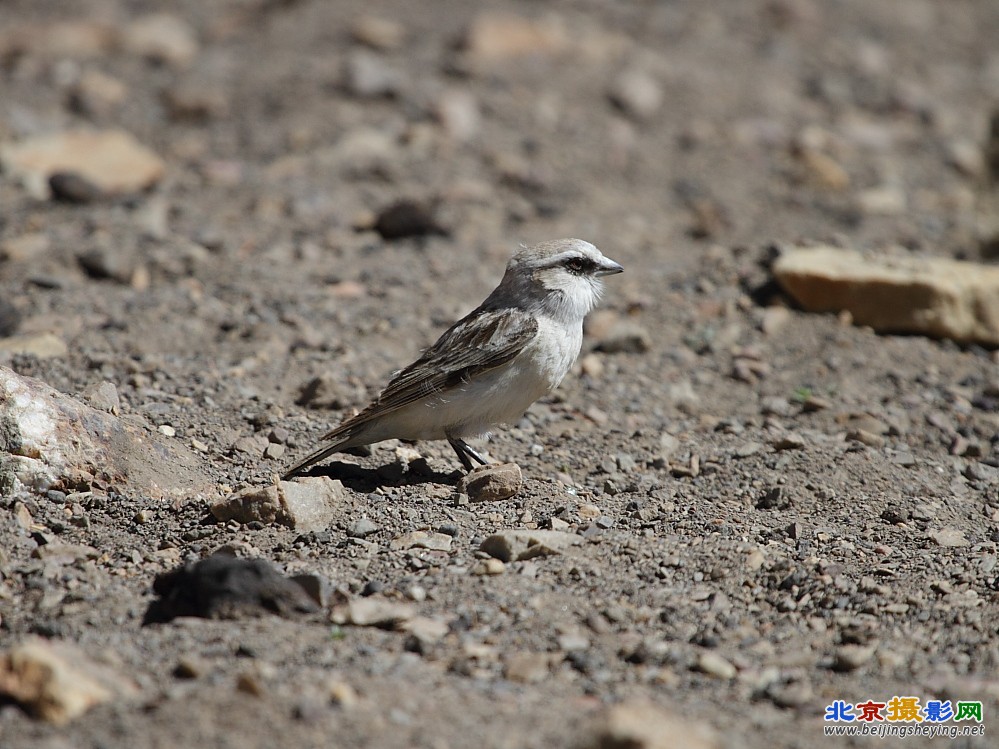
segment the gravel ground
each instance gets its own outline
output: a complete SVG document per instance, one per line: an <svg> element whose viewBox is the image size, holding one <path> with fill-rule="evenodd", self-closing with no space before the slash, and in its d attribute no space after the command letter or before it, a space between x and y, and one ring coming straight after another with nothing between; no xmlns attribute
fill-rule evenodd
<svg viewBox="0 0 999 749"><path fill-rule="evenodd" d="M81 127L124 129L163 160L166 169L146 191L56 200L9 173L0 174L0 300L4 335L54 334L67 350L45 357L0 352L0 363L77 397L105 380L116 385L122 413L199 455L218 495L268 482L492 289L517 244L567 236L586 238L624 266L590 320L582 359L560 388L485 446L494 458L520 464L525 486L509 501L473 503L455 491L459 467L446 443L388 444L333 460L328 473L346 487L329 532L301 533L280 525L217 522L208 495L170 501L124 485L0 498L0 648L37 636L71 642L128 686L65 727L30 718L16 705L0 703L0 747L569 747L599 743L596 722L607 705L652 703L678 720L676 747L707 726L722 747L862 746L875 741L822 738L824 706L903 696L983 702L985 737L943 742L952 747L993 747L999 695L999 379L996 352L913 336L882 336L840 317L796 312L770 283L767 266L780 247L807 240L924 256L973 257L981 146L999 91L999 5L992 1L496 2L496 17L467 2L175 2L144 37L140 20L158 4L110 0L0 3L0 143ZM332 604L305 615L143 624L156 575L220 549L330 581ZM478 549L485 537L515 528L574 533L578 543L553 556L496 564ZM404 627L354 626L342 607L365 599L403 606ZM399 548L413 531L445 534L444 548ZM47 540L91 547L52 557L41 551Z"/></svg>

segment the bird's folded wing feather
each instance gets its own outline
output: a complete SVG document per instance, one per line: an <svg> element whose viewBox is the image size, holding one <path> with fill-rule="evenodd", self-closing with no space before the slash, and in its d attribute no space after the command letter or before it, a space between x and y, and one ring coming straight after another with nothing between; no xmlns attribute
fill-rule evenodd
<svg viewBox="0 0 999 749"><path fill-rule="evenodd" d="M361 412L323 437L324 440L334 439L347 429L379 417L436 393L443 393L472 379L483 372L503 365L515 358L537 334L538 324L534 316L522 310L509 308L496 310L484 310L480 308L474 311L448 329L418 360L397 374L374 402Z"/></svg>

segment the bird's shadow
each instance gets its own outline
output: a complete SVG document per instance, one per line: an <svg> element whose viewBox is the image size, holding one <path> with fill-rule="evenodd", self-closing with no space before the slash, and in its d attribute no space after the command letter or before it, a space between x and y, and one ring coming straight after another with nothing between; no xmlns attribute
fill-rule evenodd
<svg viewBox="0 0 999 749"><path fill-rule="evenodd" d="M427 484L455 485L464 474L459 470L445 473L434 470L427 465L419 466L410 465L409 471L399 463L390 463L374 468L369 468L352 463L334 461L301 473L300 477L326 477L338 480L346 487L356 492L369 493L379 488L394 488Z"/></svg>

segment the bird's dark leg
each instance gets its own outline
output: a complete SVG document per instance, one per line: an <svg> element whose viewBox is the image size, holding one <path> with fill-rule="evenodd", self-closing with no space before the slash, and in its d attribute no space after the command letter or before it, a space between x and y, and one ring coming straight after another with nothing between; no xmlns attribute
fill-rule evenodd
<svg viewBox="0 0 999 749"><path fill-rule="evenodd" d="M473 471L473 460L481 465L487 465L489 462L485 457L471 447L462 439L449 437L448 442L457 455L466 471Z"/></svg>

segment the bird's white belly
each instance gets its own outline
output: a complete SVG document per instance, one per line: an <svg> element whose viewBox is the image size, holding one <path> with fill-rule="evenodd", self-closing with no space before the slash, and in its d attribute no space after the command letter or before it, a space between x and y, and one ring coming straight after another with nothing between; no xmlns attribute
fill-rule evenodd
<svg viewBox="0 0 999 749"><path fill-rule="evenodd" d="M571 367L580 349L582 338L581 326L569 330L541 318L538 334L517 357L507 364L477 375L470 382L400 409L394 422L393 436L413 440L434 440L451 436L461 438L481 435L496 425L516 421L536 400L550 392L559 384Z"/></svg>

